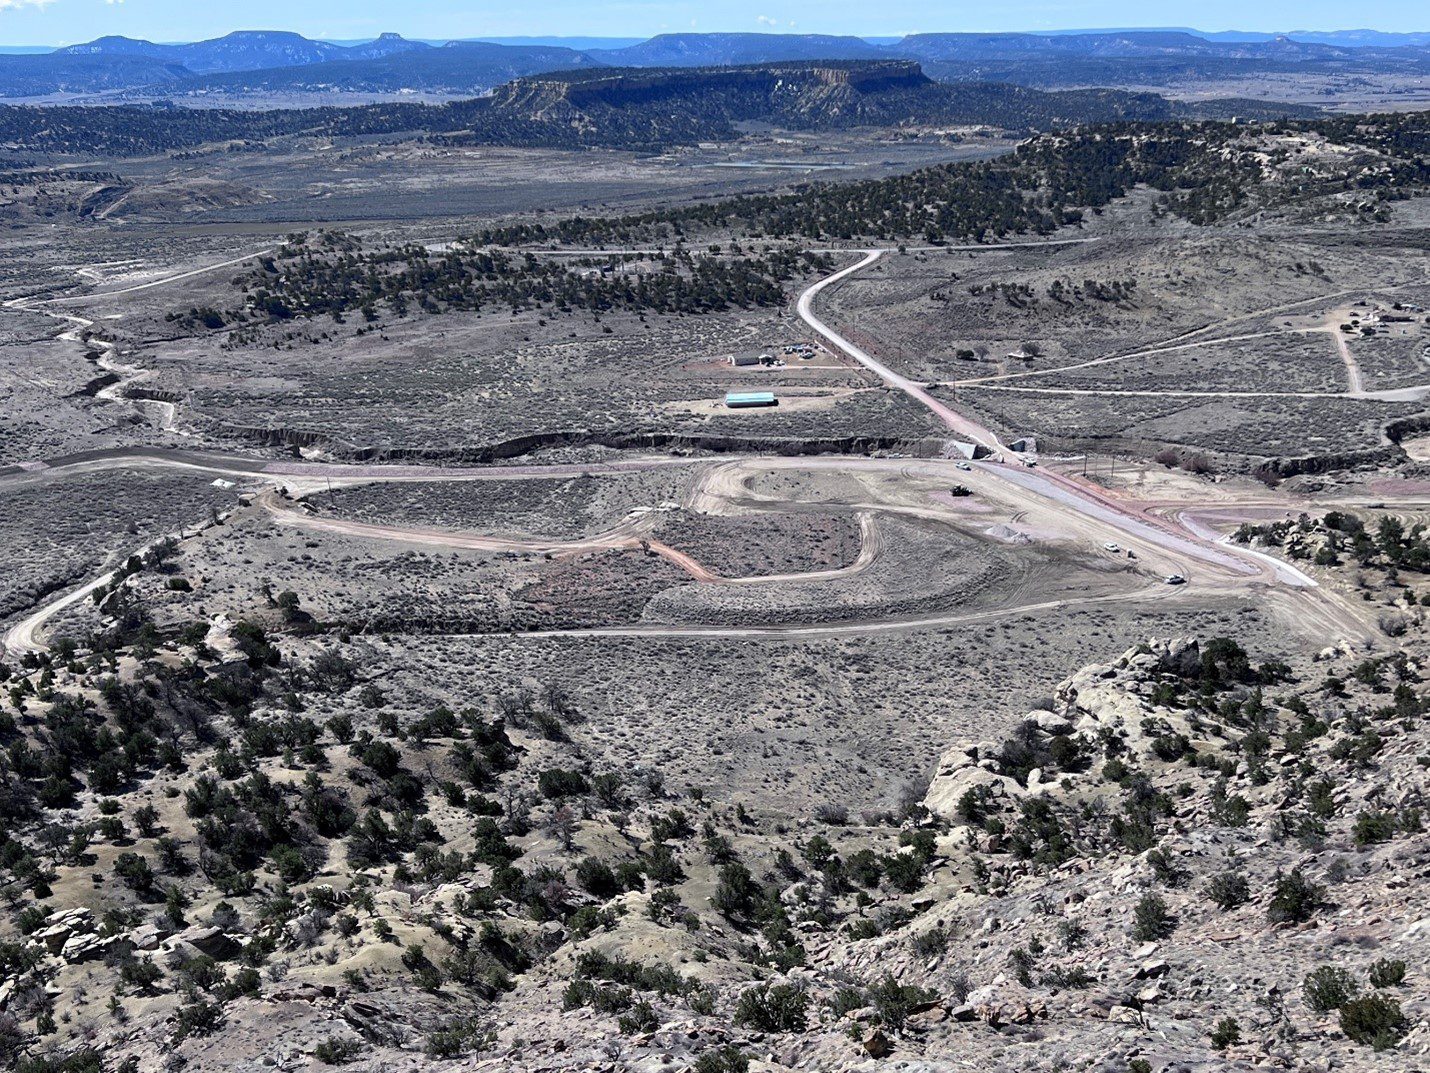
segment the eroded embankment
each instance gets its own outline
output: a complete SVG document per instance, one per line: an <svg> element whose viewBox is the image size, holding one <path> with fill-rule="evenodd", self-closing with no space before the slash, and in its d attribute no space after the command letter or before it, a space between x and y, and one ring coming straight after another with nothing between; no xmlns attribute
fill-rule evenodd
<svg viewBox="0 0 1430 1073"><path fill-rule="evenodd" d="M921 457L934 457L944 450L945 440L930 438L913 439L896 436L762 437L653 431L616 431L568 430L534 433L483 444L443 447L359 446L317 431L278 427L242 426L210 422L211 429L220 436L266 447L320 450L334 458L350 462L453 464L475 464L509 460L547 449L562 447L596 447L619 450L664 451L784 455L863 455L897 450Z"/></svg>

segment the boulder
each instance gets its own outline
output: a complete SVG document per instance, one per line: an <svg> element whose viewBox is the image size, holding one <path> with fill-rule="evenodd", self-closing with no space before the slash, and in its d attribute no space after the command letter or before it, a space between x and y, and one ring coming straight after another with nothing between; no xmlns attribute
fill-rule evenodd
<svg viewBox="0 0 1430 1073"><path fill-rule="evenodd" d="M46 925L64 924L76 930L92 930L93 913L88 907L80 906L66 909L57 910L49 914L45 920Z"/></svg>
<svg viewBox="0 0 1430 1073"><path fill-rule="evenodd" d="M970 992L967 1001L975 1017L995 1028L1007 1024L1028 1024L1034 1020L1047 1017L1046 1004L1040 999L1030 997L1027 991L1008 982L1001 975L995 982ZM959 1020L958 1010L953 1012L954 1019Z"/></svg>
<svg viewBox="0 0 1430 1073"><path fill-rule="evenodd" d="M30 937L32 942L43 945L51 955L60 955L65 945L74 933L74 929L67 924L61 923L56 923L34 932Z"/></svg>
<svg viewBox="0 0 1430 1073"><path fill-rule="evenodd" d="M892 1050L891 1044L882 1029L874 1027L861 1038L861 1046L870 1057L879 1058L887 1056Z"/></svg>
<svg viewBox="0 0 1430 1073"><path fill-rule="evenodd" d="M151 951L157 949L163 936L161 929L153 923L147 923L139 926L129 933L128 939L132 946L138 950Z"/></svg>
<svg viewBox="0 0 1430 1073"><path fill-rule="evenodd" d="M917 1032L925 1031L947 1020L949 1016L947 1009L939 1002L920 1004L920 1008L915 1008L908 1014L905 1024L909 1030Z"/></svg>
<svg viewBox="0 0 1430 1073"><path fill-rule="evenodd" d="M104 955L119 939L115 936L102 936L92 933L75 934L65 943L60 953L63 960L70 963L75 963L98 959Z"/></svg>
<svg viewBox="0 0 1430 1073"><path fill-rule="evenodd" d="M216 926L194 925L173 936L163 944L166 951L184 958L201 955L223 961L234 956L242 949L239 943Z"/></svg>
<svg viewBox="0 0 1430 1073"><path fill-rule="evenodd" d="M940 769L931 782L924 799L924 805L934 815L946 820L957 819L957 807L959 801L968 791L985 786L996 798L1015 799L1023 795L1024 789L1013 779L976 766L957 766L949 770L941 761Z"/></svg>
<svg viewBox="0 0 1430 1073"><path fill-rule="evenodd" d="M1139 980L1154 979L1166 974L1169 970L1169 966L1165 959L1159 959L1144 961L1135 973L1135 978Z"/></svg>
<svg viewBox="0 0 1430 1073"><path fill-rule="evenodd" d="M1040 710L1029 714L1029 719L1037 724L1040 731L1050 736L1061 736L1071 733L1073 726L1072 722L1065 716L1052 711Z"/></svg>

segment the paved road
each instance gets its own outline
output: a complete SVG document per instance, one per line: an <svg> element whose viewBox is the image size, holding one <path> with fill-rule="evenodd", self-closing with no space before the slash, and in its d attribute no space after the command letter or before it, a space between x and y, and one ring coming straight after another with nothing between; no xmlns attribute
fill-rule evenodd
<svg viewBox="0 0 1430 1073"><path fill-rule="evenodd" d="M1169 560L1189 575L1195 563L1206 577L1207 588L1243 591L1248 583L1277 585L1304 594L1306 614L1330 631L1353 637L1366 626L1354 610L1316 590L1315 581L1292 566L1271 557L1217 543L1214 534L1181 524L1063 474L997 462L976 462L973 472L1007 502L1058 516L1079 539L1104 540L1109 534ZM691 464L691 459L660 456L586 465L556 466L509 465L433 468L417 466L343 465L264 460L215 453L152 448L84 453L44 464L0 471L0 481L46 479L45 468L83 471L133 465L169 466L261 479L300 493L339 483L363 483L375 480L464 480L550 477ZM1171 598L1176 590L1157 584L1131 593L1047 601L1011 608L927 617L761 628L658 625L556 632L580 636L758 637L840 635L969 622L1083 604ZM1001 455L1007 450L993 432L928 393L926 385L903 376L831 328L814 312L814 300L823 290L872 265L891 250L871 249L857 262L813 284L798 298L797 313L822 337L894 389L903 392L933 412L954 435ZM400 526L376 526L310 515L269 494L261 505L288 523L369 538L429 543L443 546L572 552L641 542L643 530L634 523L585 540L566 543L521 540ZM647 544L699 581L748 584L827 577L866 568L880 551L873 512L907 513L914 508L895 504L859 503L863 546L857 563L839 570L761 579L720 579L688 555L652 541ZM31 613L4 636L11 652L42 648L40 631L47 621L113 579L109 572ZM797 459L745 459L750 466L792 465L849 470L906 470L916 465L953 478L952 461L804 457ZM78 296L88 300L127 294L182 280L250 259L250 255L102 294ZM1090 241L1078 240L975 246L975 250L1059 246ZM56 312L51 315L76 322L82 319ZM14 300L6 305L19 308L26 300Z"/></svg>
<svg viewBox="0 0 1430 1073"><path fill-rule="evenodd" d="M978 470L1019 487L1046 502L1058 503L1085 520L1092 520L1140 542L1180 558L1190 559L1244 582L1256 580L1312 591L1319 583L1295 567L1263 554L1230 546L1203 532L1196 532L1112 496L1098 488L1064 474L998 461L974 462ZM876 263L885 251L871 250L859 261L814 284L801 295L797 307L800 316L828 342L863 365L889 385L928 407L958 436L1001 453L1004 449L994 433L929 395L924 386L897 373L824 323L813 311L813 301L823 289ZM1364 635L1365 624L1357 614L1341 607L1325 612L1334 616L1342 629ZM1322 594L1319 602L1339 603ZM1187 577L1189 569L1176 571Z"/></svg>
<svg viewBox="0 0 1430 1073"><path fill-rule="evenodd" d="M830 327L813 312L813 300L825 289L876 263L888 250L867 250L862 260L814 283L801 294L797 303L797 313L814 330L838 349L872 372L890 386L914 398L937 415L949 430L959 437L997 452L1004 449L992 432L967 419L929 394L922 385L897 373Z"/></svg>

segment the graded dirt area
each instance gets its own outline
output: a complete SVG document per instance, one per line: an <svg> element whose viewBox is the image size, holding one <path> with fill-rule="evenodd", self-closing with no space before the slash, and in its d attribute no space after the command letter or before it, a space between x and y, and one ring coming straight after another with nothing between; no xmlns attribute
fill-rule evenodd
<svg viewBox="0 0 1430 1073"><path fill-rule="evenodd" d="M806 512L792 513L775 512L725 517L682 511L664 516L654 533L660 540L692 555L714 573L727 579L842 569L853 564L861 557L863 540L859 522L848 514Z"/></svg>
<svg viewBox="0 0 1430 1073"><path fill-rule="evenodd" d="M629 470L616 475L452 481L414 481L374 483L341 488L329 494L317 494L308 499L319 512L365 522L444 527L448 529L572 538L613 528L638 508L647 510L680 501L693 479L692 465L662 465L645 470Z"/></svg>

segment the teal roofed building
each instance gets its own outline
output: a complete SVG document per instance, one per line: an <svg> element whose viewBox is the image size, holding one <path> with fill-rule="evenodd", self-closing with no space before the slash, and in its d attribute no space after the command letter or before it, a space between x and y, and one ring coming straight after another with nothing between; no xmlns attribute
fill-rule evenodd
<svg viewBox="0 0 1430 1073"><path fill-rule="evenodd" d="M757 392L728 392L725 396L725 407L730 408L744 408L774 406L779 405L773 392L763 391Z"/></svg>

